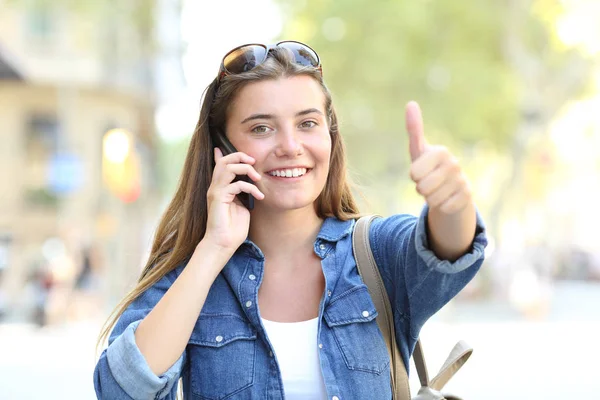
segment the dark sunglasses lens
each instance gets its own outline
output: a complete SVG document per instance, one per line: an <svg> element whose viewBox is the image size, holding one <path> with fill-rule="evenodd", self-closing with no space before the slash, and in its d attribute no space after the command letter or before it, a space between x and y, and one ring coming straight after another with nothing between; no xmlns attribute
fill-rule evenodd
<svg viewBox="0 0 600 400"><path fill-rule="evenodd" d="M309 47L301 43L293 42L283 42L278 44L279 47L283 47L291 51L294 55L296 63L300 64L304 66L311 66L317 68L319 65L319 58L315 51L314 51Z"/></svg>
<svg viewBox="0 0 600 400"><path fill-rule="evenodd" d="M257 45L247 45L234 50L227 55L224 59L223 64L228 73L237 74L249 71L266 60L267 48Z"/></svg>

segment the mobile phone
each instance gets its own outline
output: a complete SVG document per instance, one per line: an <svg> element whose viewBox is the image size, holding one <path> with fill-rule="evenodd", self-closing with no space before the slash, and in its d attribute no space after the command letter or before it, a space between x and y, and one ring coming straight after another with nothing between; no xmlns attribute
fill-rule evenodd
<svg viewBox="0 0 600 400"><path fill-rule="evenodd" d="M218 146L224 156L230 154L237 152L237 150L224 134L220 132L211 130L211 136L213 141L213 145ZM248 210L252 210L254 207L254 198L250 193L240 192L237 196L242 203ZM251 180L247 175L237 175L233 182L241 180L254 184Z"/></svg>

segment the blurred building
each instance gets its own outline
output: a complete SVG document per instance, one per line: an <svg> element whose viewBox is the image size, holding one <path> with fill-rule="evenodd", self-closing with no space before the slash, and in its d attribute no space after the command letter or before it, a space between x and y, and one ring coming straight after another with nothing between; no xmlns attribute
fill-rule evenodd
<svg viewBox="0 0 600 400"><path fill-rule="evenodd" d="M50 268L58 282L67 287L76 280L86 249L94 248L95 272L108 283L102 290L108 297L120 297L124 289L138 273L149 244L149 236L156 217L157 195L155 163L154 97L151 54L145 37L119 15L98 13L93 18L57 9L44 2L30 7L0 0L0 203L0 285L12 303L18 304L27 279L38 268ZM117 134L107 149L108 131Z"/></svg>

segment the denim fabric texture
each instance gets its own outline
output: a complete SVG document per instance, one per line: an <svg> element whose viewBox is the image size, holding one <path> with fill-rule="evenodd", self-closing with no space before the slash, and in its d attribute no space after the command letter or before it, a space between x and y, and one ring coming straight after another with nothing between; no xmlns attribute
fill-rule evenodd
<svg viewBox="0 0 600 400"><path fill-rule="evenodd" d="M131 304L118 321L109 338L109 346L103 351L94 371L94 384L98 399L176 399L177 380L182 377L184 399L284 399L284 392L276 357L260 320L258 305L258 290L263 277L264 254L248 239L234 254L217 278L211 288L184 353L164 375L157 376L151 371L136 344L134 333L139 323L152 309L177 278L186 265L181 265L164 277ZM324 221L314 245L314 251L320 258L326 286L320 303L318 337L321 369L329 399L349 400L353 399L388 400L392 398L390 383L390 362L382 335L375 320L377 312L367 289L358 273L352 250L351 236L355 222L329 218ZM393 308L396 336L406 366L423 324L462 289L474 276L482 265L487 241L483 222L478 214L476 235L470 251L454 262L441 260L429 249L426 228L428 210L426 206L419 218L404 214L373 220L369 234L370 242Z"/></svg>

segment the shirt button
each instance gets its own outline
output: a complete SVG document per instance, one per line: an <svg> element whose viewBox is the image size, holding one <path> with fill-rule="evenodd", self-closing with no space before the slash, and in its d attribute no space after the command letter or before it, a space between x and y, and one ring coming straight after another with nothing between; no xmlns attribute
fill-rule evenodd
<svg viewBox="0 0 600 400"><path fill-rule="evenodd" d="M221 341L222 343L223 337L220 335L215 338L216 342L220 343Z"/></svg>
<svg viewBox="0 0 600 400"><path fill-rule="evenodd" d="M328 290L327 294L330 298L332 293L330 290Z"/></svg>
<svg viewBox="0 0 600 400"><path fill-rule="evenodd" d="M269 357L273 357L273 352L271 351L269 351Z"/></svg>
<svg viewBox="0 0 600 400"><path fill-rule="evenodd" d="M322 244L318 247L322 250L325 250L326 246L323 244Z"/></svg>
<svg viewBox="0 0 600 400"><path fill-rule="evenodd" d="M334 396L333 395L332 400L339 400L339 397L338 396Z"/></svg>
<svg viewBox="0 0 600 400"><path fill-rule="evenodd" d="M256 276L252 274L248 276L249 279L253 281L256 279Z"/></svg>
<svg viewBox="0 0 600 400"><path fill-rule="evenodd" d="M322 343L319 343L318 346L321 350L323 347Z"/></svg>
<svg viewBox="0 0 600 400"><path fill-rule="evenodd" d="M363 317L367 317L371 314L367 311L363 311L362 313Z"/></svg>
<svg viewBox="0 0 600 400"><path fill-rule="evenodd" d="M250 308L252 305L252 301L247 301L245 304L247 308Z"/></svg>

